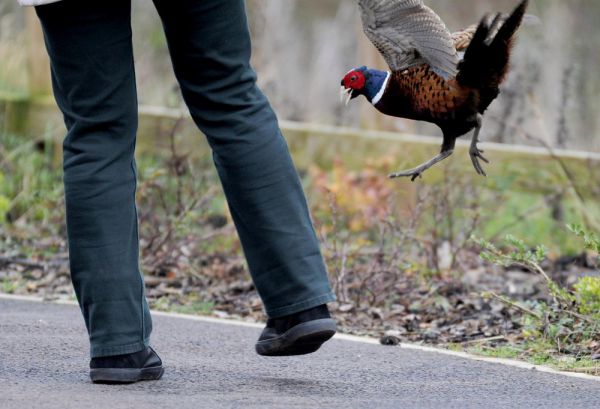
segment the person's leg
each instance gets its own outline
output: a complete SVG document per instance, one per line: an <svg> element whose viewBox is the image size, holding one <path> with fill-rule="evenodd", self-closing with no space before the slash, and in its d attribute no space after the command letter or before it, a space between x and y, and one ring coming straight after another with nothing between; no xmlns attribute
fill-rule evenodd
<svg viewBox="0 0 600 409"><path fill-rule="evenodd" d="M335 333L335 324L324 304L334 299L299 179L270 105L256 85L256 77L249 63L251 47L243 0L184 0L176 2L154 0L164 25L176 75L181 86L184 98L196 123L206 135L213 149L213 155L244 250L255 285L264 303L269 320L255 347L260 355L293 355L313 352Z"/></svg>
<svg viewBox="0 0 600 409"><path fill-rule="evenodd" d="M334 300L299 178L291 160L286 143L279 130L276 117L267 100L256 85L256 76L249 64L251 45L243 0L182 0L175 2L164 0L154 0L164 25L175 72L193 119L207 137L213 150L213 156L244 250L252 277L270 318L282 317L312 308Z"/></svg>
<svg viewBox="0 0 600 409"><path fill-rule="evenodd" d="M126 0L65 0L61 2L37 7L36 11L42 23L51 64L53 87L56 100L63 114L68 133L64 141L64 178L71 277L89 335L92 358L127 354L146 350L152 326L149 311L144 294L144 284L138 265L138 236L135 200L136 178L134 152L137 127L137 102L130 28L130 2Z"/></svg>

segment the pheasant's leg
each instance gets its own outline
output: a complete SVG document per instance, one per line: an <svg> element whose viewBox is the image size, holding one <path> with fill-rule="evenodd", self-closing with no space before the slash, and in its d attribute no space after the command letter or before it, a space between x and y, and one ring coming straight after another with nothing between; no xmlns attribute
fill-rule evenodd
<svg viewBox="0 0 600 409"><path fill-rule="evenodd" d="M448 150L442 150L442 152L432 159L415 168L408 170L396 173L389 175L390 178L411 177L411 181L413 181L418 177L422 176L422 172L423 173L430 168L448 157L454 153L452 149Z"/></svg>
<svg viewBox="0 0 600 409"><path fill-rule="evenodd" d="M477 145L479 141L479 135L482 125L482 119L481 115L478 115L477 120L477 125L474 132L469 153L474 167L477 173L482 176L487 176L479 160L480 159L486 163L491 163L483 155L484 151L479 149Z"/></svg>

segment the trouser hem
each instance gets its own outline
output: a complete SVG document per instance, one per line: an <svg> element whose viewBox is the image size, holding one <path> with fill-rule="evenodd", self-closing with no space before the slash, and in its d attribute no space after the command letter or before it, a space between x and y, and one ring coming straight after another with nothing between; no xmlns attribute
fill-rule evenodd
<svg viewBox="0 0 600 409"><path fill-rule="evenodd" d="M137 342L135 343L117 346L103 347L91 347L90 352L91 358L128 354L138 352L145 349L149 344L149 339L147 339L142 342Z"/></svg>
<svg viewBox="0 0 600 409"><path fill-rule="evenodd" d="M266 308L266 312L269 318L276 318L292 314L315 307L326 303L335 301L336 299L332 292L325 293L326 294L300 302L287 306L269 309L270 308Z"/></svg>

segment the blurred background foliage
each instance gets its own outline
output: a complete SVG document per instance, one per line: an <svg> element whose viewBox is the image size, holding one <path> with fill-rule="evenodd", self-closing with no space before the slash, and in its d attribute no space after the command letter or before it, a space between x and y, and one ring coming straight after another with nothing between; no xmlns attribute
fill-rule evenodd
<svg viewBox="0 0 600 409"><path fill-rule="evenodd" d="M523 137L515 128L541 136L552 145L571 149L600 150L600 116L596 114L600 108L600 51L600 30L596 29L600 16L600 3L594 0L533 0L529 12L540 17L541 25L529 25L522 30L513 62L513 70L500 98L492 106L486 118L483 140L523 144L538 143ZM344 109L338 102L339 80L348 69L365 64L374 64L379 68L386 68L382 61L374 57L372 47L364 40L355 1L346 0L248 0L249 19L254 41L253 63L259 75L259 82L282 119L350 126L357 126L438 135L438 129L425 124L379 117L364 118L370 114L365 100ZM159 18L149 0L133 0L134 41L141 104L181 107L182 103L172 71ZM25 91L27 81L23 48L25 43L23 11L12 1L3 1L0 9L0 90ZM439 13L451 30L458 30L476 22L487 12L511 10L516 0L481 0L474 2L439 0L431 0L426 3Z"/></svg>

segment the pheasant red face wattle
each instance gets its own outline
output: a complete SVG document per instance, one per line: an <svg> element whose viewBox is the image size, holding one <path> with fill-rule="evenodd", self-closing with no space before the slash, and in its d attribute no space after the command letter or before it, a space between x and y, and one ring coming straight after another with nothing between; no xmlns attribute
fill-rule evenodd
<svg viewBox="0 0 600 409"><path fill-rule="evenodd" d="M342 104L343 102L347 106L350 100L358 96L360 92L364 89L366 82L366 78L363 72L356 70L352 70L346 74L341 83L340 96Z"/></svg>
<svg viewBox="0 0 600 409"><path fill-rule="evenodd" d="M363 72L356 70L347 73L343 80L342 85L346 88L354 89L356 90L360 90L364 88L366 82L366 78Z"/></svg>

